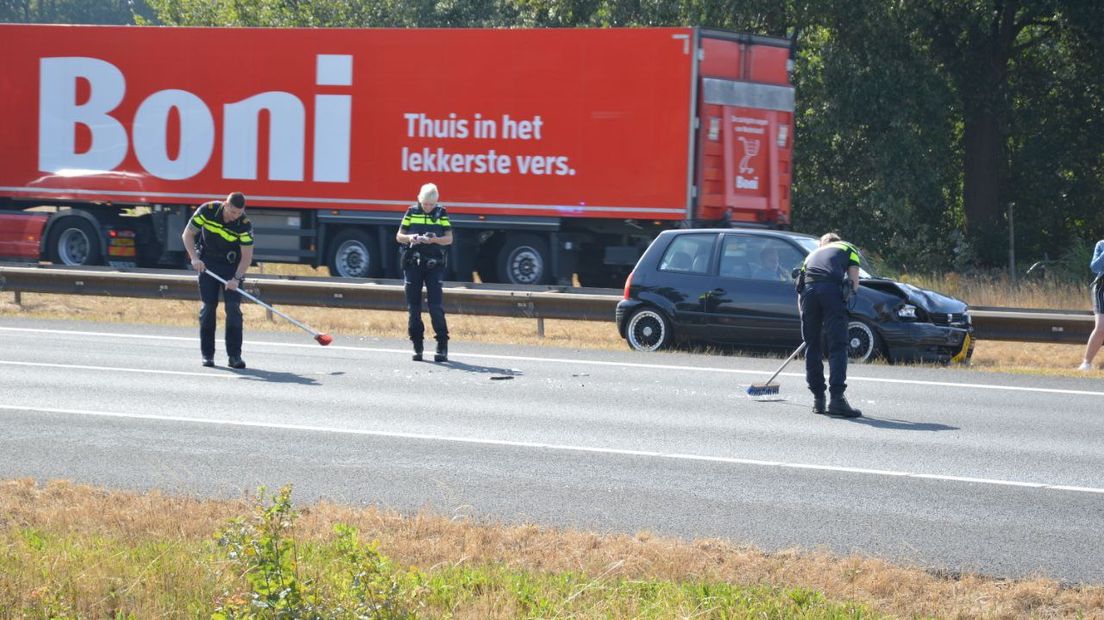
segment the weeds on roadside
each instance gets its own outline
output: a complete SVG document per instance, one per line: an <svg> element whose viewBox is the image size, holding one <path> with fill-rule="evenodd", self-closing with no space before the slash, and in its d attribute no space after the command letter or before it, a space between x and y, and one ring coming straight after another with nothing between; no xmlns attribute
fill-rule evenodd
<svg viewBox="0 0 1104 620"><path fill-rule="evenodd" d="M365 545L360 542L356 528L340 523L335 525L338 555L336 569L340 574L329 580L336 592L325 592L317 579L300 575L300 549L293 536L293 525L298 516L291 503L291 488L289 484L271 497L271 505L266 505L263 487L258 491L251 516L235 518L216 535L218 545L244 583L238 592L225 591L212 616L212 620L277 619L369 618L384 620L401 620L414 617L421 591L422 577L415 571L404 572L378 550L378 543Z"/></svg>

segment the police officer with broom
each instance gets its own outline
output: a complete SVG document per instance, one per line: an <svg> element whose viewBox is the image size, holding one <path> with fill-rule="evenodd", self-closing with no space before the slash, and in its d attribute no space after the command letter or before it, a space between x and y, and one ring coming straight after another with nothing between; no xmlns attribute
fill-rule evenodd
<svg viewBox="0 0 1104 620"><path fill-rule="evenodd" d="M848 314L846 302L858 290L860 257L858 249L834 233L827 233L820 238L819 247L806 257L799 276L798 287L802 335L806 348L806 376L807 384L814 397L812 413L844 418L861 417L861 411L852 407L845 398L848 352L847 337ZM822 335L827 343L830 372L827 387L823 373ZM830 403L825 404L826 386L830 396Z"/></svg>
<svg viewBox="0 0 1104 620"><path fill-rule="evenodd" d="M202 305L199 317L202 365L206 367L214 367L216 316L221 291L225 306L226 319L225 344L229 367L242 370L247 366L242 358L243 318L240 306L242 297L237 292L252 261L254 240L252 223L244 216L245 198L241 192L233 192L223 201L210 201L199 206L183 232L182 239L193 268L199 273L198 281ZM224 279L226 284L203 274L207 269Z"/></svg>

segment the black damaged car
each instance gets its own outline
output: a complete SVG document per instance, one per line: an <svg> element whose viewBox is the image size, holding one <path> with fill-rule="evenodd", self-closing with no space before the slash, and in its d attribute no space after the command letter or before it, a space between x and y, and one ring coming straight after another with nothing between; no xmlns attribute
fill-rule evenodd
<svg viewBox="0 0 1104 620"><path fill-rule="evenodd" d="M643 255L626 282L624 297L615 310L619 333L635 351L656 351L679 341L706 342L733 346L795 348L801 343L799 314L792 273L818 245L817 237L784 231L752 229L668 230L657 237ZM848 351L852 360L866 362L879 356L891 362L967 362L973 353L973 330L967 305L960 300L891 280L872 276L864 265L858 294L849 303Z"/></svg>

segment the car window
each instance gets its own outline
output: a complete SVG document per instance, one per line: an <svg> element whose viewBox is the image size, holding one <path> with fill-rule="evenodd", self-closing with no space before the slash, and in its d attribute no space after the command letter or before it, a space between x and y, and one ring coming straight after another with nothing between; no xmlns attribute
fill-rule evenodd
<svg viewBox="0 0 1104 620"><path fill-rule="evenodd" d="M719 273L724 277L769 281L792 282L791 270L802 263L805 254L784 240L765 236L736 234L727 234L723 245Z"/></svg>
<svg viewBox="0 0 1104 620"><path fill-rule="evenodd" d="M744 235L733 235L729 234L724 237L719 269L719 275L723 277L736 278L751 278L751 272L749 238Z"/></svg>
<svg viewBox="0 0 1104 620"><path fill-rule="evenodd" d="M790 244L780 239L766 237L749 240L751 260L751 278L759 280L787 282L792 281L791 273L793 268L801 265L804 257L799 251Z"/></svg>
<svg viewBox="0 0 1104 620"><path fill-rule="evenodd" d="M666 250L659 264L659 270L664 271L703 274L708 274L715 236L711 234L687 234L677 236Z"/></svg>

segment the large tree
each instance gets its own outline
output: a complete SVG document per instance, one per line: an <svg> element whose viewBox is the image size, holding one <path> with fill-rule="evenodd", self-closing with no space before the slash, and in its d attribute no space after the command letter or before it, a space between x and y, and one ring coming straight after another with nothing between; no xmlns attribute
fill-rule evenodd
<svg viewBox="0 0 1104 620"><path fill-rule="evenodd" d="M99 0L94 2L86 0L0 0L0 22L87 24L135 24L135 15L150 17L151 14L144 0Z"/></svg>
<svg viewBox="0 0 1104 620"><path fill-rule="evenodd" d="M1004 214L1008 203L1015 201L1022 188L1007 186L1010 172L1009 148L1018 138L1013 121L1018 93L1012 86L1019 81L1027 90L1034 86L1027 75L1017 73L1030 63L1029 57L1043 47L1055 59L1072 60L1069 47L1061 44L1062 39L1077 30L1098 31L1102 15L1100 3L1081 0L912 0L903 4L905 12L915 21L916 31L927 39L934 58L953 84L961 114L964 224L980 258L987 263L999 262L1006 248L1007 230ZM1053 75L1041 74L1036 79L1053 82ZM1099 76L1085 76L1099 85Z"/></svg>

